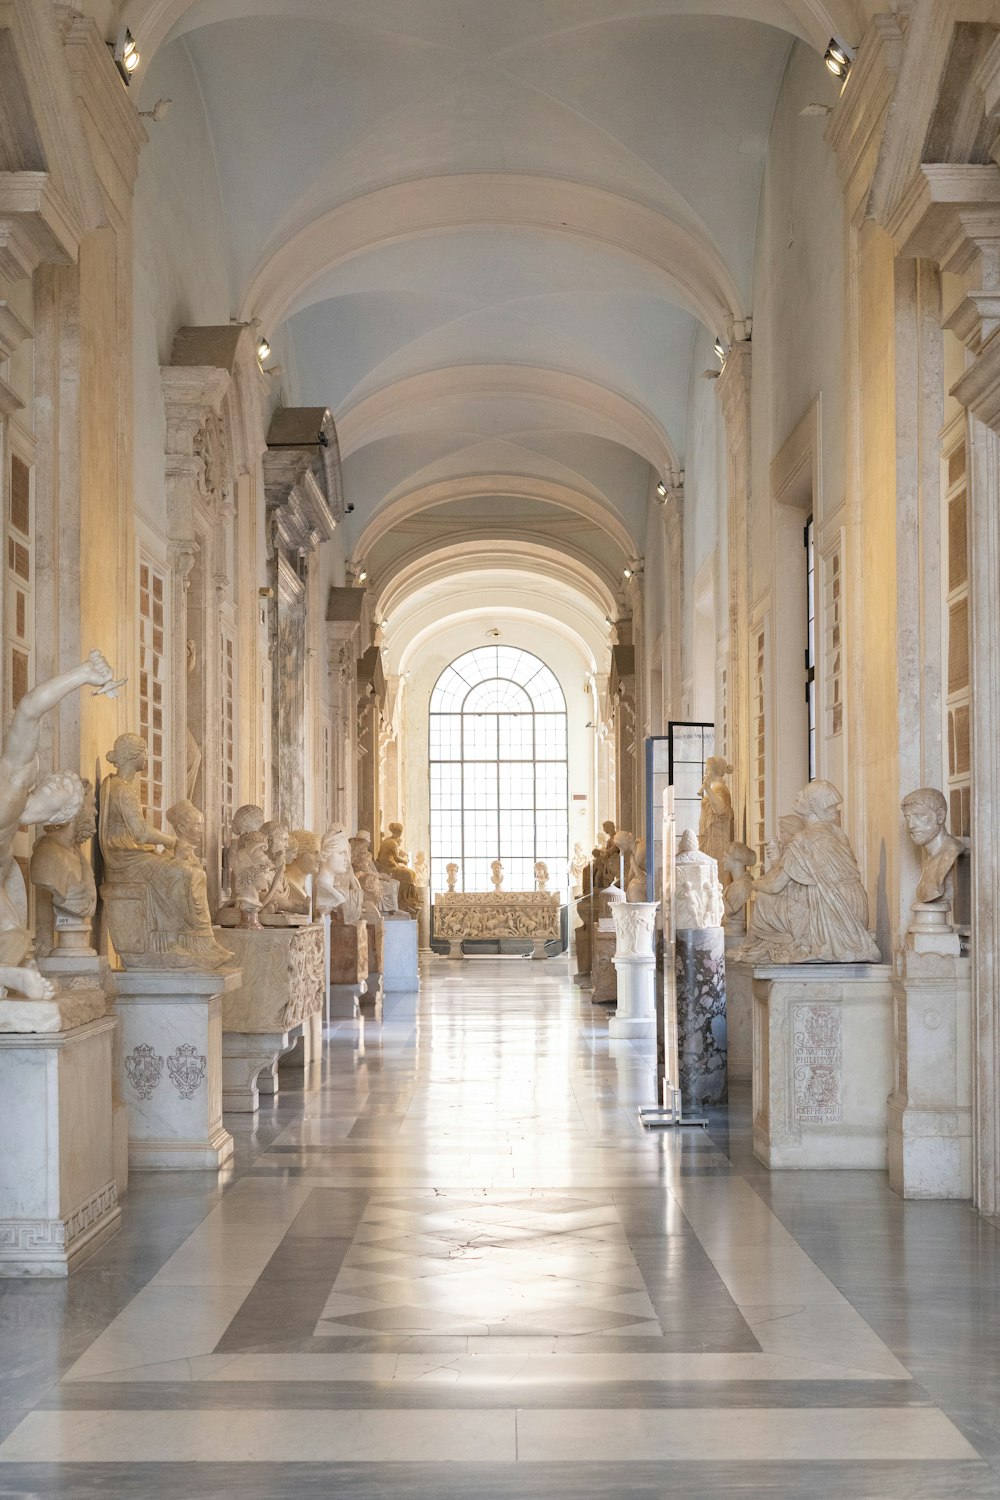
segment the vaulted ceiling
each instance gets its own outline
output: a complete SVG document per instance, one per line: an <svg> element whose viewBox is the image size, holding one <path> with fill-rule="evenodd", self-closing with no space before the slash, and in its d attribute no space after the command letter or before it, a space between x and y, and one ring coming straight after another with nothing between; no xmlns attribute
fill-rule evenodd
<svg viewBox="0 0 1000 1500"><path fill-rule="evenodd" d="M393 0L130 0L124 10L143 51L142 105L156 97L156 48L186 48L198 79L211 133L228 240L233 313L287 332L295 400L332 406L341 436L350 545L383 577L453 544L458 526L476 539L563 549L574 565L589 561L603 589L642 548L650 476L683 468L687 401L698 329L725 339L750 309L756 214L770 116L794 38L815 48L819 85L822 47L855 25L849 0Z"/></svg>

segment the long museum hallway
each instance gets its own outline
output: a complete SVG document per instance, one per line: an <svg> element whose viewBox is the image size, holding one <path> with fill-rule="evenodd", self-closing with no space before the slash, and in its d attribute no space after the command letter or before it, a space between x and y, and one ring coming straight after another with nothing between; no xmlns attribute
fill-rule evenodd
<svg viewBox="0 0 1000 1500"><path fill-rule="evenodd" d="M903 1203L878 1173L767 1173L751 1160L744 1098L708 1132L643 1134L635 1110L654 1089L649 1050L608 1040L605 1013L571 983L566 961L434 960L420 993L388 997L384 1022L335 1023L303 1086L284 1080L279 1100L237 1136L237 1166L228 1183L189 1173L138 1175L122 1232L68 1281L1 1283L0 1495L135 1497L445 1497L570 1496L995 1496L1000 1490L1000 1445L989 1431L1000 1392L995 1360L997 1233L965 1203Z"/></svg>

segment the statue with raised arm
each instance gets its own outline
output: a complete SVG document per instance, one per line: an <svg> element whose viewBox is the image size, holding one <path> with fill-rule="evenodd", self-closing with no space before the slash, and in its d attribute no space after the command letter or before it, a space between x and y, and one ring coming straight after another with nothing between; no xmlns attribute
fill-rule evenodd
<svg viewBox="0 0 1000 1500"><path fill-rule="evenodd" d="M215 970L228 966L233 955L218 944L213 934L203 871L173 854L179 840L175 834L151 826L144 814L134 782L146 770L147 756L145 741L137 733L120 734L106 758L115 769L102 782L99 822L99 840L105 868L103 891L111 937L125 969Z"/></svg>
<svg viewBox="0 0 1000 1500"><path fill-rule="evenodd" d="M96 693L113 697L125 679L116 681L112 669L100 651L92 651L85 663L27 691L16 707L0 756L0 992L12 991L29 999L51 999L56 988L39 973L32 959L34 944L27 926L27 897L21 872L14 859L13 848L19 826L32 824L61 825L71 823L83 805L83 785L79 778L58 774L39 779L38 752L42 717L73 692L89 685Z"/></svg>

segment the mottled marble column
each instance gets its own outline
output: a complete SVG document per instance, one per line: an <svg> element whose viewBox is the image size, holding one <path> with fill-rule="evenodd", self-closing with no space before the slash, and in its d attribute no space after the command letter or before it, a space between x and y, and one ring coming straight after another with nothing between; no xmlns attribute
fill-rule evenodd
<svg viewBox="0 0 1000 1500"><path fill-rule="evenodd" d="M675 967L677 986L677 1019L680 1086L684 1111L692 1113L706 1106L724 1103L727 1099L727 1040L724 933L722 928L680 929L676 932Z"/></svg>

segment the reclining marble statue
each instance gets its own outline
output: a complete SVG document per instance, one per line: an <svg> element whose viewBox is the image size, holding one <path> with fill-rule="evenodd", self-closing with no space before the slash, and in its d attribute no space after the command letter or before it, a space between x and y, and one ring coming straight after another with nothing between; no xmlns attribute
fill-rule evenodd
<svg viewBox="0 0 1000 1500"><path fill-rule="evenodd" d="M135 783L146 767L146 744L138 733L120 734L105 759L115 768L102 782L98 833L105 874L101 892L105 905L110 935L124 968L211 971L231 966L232 954L217 942L212 930L204 871L176 855L178 836L150 825L143 813Z"/></svg>
<svg viewBox="0 0 1000 1500"><path fill-rule="evenodd" d="M56 987L40 973L33 960L34 942L27 925L27 893L13 851L18 828L24 825L70 826L83 807L84 789L80 777L64 773L39 778L38 753L42 718L72 692L90 685L96 694L115 696L124 679L116 681L113 670L100 652L94 650L83 664L27 691L16 707L0 755L0 996L10 991L29 1000L51 1000Z"/></svg>
<svg viewBox="0 0 1000 1500"><path fill-rule="evenodd" d="M880 952L868 929L868 901L852 846L838 823L842 794L830 782L818 778L804 787L795 800L795 821L781 819L782 842L779 856L754 883L755 906L746 941L734 955L737 960L783 964L818 962L857 963L880 962Z"/></svg>

